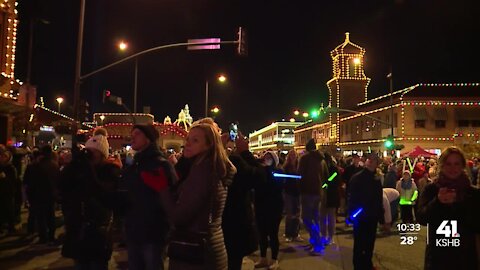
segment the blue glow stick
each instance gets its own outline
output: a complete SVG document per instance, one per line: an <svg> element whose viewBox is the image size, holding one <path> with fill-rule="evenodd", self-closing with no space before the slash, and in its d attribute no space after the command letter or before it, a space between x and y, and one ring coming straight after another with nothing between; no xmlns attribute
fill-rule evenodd
<svg viewBox="0 0 480 270"><path fill-rule="evenodd" d="M361 208L357 210L352 216L352 218L356 218L363 210L363 208Z"/></svg>
<svg viewBox="0 0 480 270"><path fill-rule="evenodd" d="M301 179L301 176L299 175L287 174L277 173L273 173L273 176L276 178L288 178Z"/></svg>

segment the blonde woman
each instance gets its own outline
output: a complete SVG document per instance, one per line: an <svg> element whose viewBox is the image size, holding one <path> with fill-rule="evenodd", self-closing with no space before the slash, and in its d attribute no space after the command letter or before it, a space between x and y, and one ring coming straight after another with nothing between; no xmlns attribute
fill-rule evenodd
<svg viewBox="0 0 480 270"><path fill-rule="evenodd" d="M237 171L231 163L223 146L218 128L208 122L200 122L193 125L188 134L183 154L176 165L177 173L179 177L179 184L177 188L164 191L161 195L171 222L174 226L173 236L169 245L168 254L170 258L169 263L169 269L227 269L227 258L221 226L221 221L227 193L227 186ZM181 245L185 243L200 244L204 240L204 246L192 249L190 245ZM203 234L203 240L200 239L200 243L196 240Z"/></svg>
<svg viewBox="0 0 480 270"><path fill-rule="evenodd" d="M425 270L455 269L470 270L478 269L478 254L476 250L475 236L480 233L478 210L480 206L480 194L478 190L472 187L465 172L466 162L463 152L455 147L448 147L441 155L438 161L439 175L433 183L426 186L420 197L417 215L418 222L423 225L429 225L429 239L425 254ZM445 245L441 240L446 239L452 243L458 243L458 245ZM436 233L439 229L444 230L446 235Z"/></svg>

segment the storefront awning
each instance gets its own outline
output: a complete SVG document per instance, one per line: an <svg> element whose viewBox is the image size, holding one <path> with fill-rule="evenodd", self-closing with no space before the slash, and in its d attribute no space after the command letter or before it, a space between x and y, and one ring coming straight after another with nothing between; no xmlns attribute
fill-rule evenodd
<svg viewBox="0 0 480 270"><path fill-rule="evenodd" d="M466 108L455 108L455 116L457 120L480 120L480 115L476 114L475 114L474 110Z"/></svg>
<svg viewBox="0 0 480 270"><path fill-rule="evenodd" d="M434 108L434 119L437 120L447 120L447 111L445 107L441 107L443 108Z"/></svg>
<svg viewBox="0 0 480 270"><path fill-rule="evenodd" d="M427 113L426 108L419 107L415 107L414 110L414 114L415 120L427 120Z"/></svg>

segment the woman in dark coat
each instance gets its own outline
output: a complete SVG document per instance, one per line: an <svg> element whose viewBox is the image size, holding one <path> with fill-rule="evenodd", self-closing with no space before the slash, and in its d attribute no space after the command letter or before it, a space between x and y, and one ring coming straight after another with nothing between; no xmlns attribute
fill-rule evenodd
<svg viewBox="0 0 480 270"><path fill-rule="evenodd" d="M188 134L182 158L178 161L176 168L180 179L178 188L162 191L160 196L165 206L168 215L174 227L172 239L168 247L169 263L169 270L183 269L198 269L221 270L227 269L227 257L221 225L223 211L227 194L227 186L235 174L236 170L229 160L221 141L220 134L214 125L207 123L197 123L192 126ZM190 260L192 255L188 247L178 249L178 240L174 237L181 234L196 235L204 232L206 236L206 250L198 251L203 253L203 259L194 262ZM173 247L178 251L173 255ZM185 240L195 240L190 237Z"/></svg>
<svg viewBox="0 0 480 270"><path fill-rule="evenodd" d="M87 142L85 150L77 155L61 172L59 187L62 204L62 209L65 221L65 239L62 249L62 256L74 259L77 269L108 269L108 262L112 253L111 228L113 216L114 194L120 175L120 168L107 161L108 153L108 141L104 135L95 135Z"/></svg>
<svg viewBox="0 0 480 270"><path fill-rule="evenodd" d="M420 197L417 215L417 220L423 225L429 225L429 236L428 243L425 254L425 270L431 270L454 269L471 270L478 269L478 256L476 252L475 236L480 232L480 219L478 214L478 210L480 206L480 195L479 190L472 187L468 178L465 172L466 162L464 155L457 147L448 147L441 155L439 159L439 174L432 184L427 185ZM442 224L448 226L443 228L447 233L456 229L457 235L440 235L436 233ZM442 239L452 242L459 240L458 245L443 246Z"/></svg>
<svg viewBox="0 0 480 270"><path fill-rule="evenodd" d="M279 241L278 236L280 223L282 218L283 210L283 198L282 194L283 190L283 181L275 178L273 173L278 171L279 159L275 152L269 151L263 155L263 163L265 176L265 181L259 182L255 190L255 213L259 235L260 253L261 259L255 265L256 268L267 267L270 269L277 269L279 265L278 259L279 247ZM268 246L271 250L272 262L269 262L266 258Z"/></svg>
<svg viewBox="0 0 480 270"><path fill-rule="evenodd" d="M320 209L320 220L321 224L320 226L322 241L324 245L330 245L333 241L333 236L335 232L336 220L336 211L340 204L340 175L335 162L332 157L329 153L325 153L325 160L327 164L329 174L329 178L325 180L322 186L325 192L323 194Z"/></svg>

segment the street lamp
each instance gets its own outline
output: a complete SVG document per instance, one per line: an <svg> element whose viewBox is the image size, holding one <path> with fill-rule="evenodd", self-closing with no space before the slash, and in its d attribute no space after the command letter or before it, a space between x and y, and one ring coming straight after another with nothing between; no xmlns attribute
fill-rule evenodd
<svg viewBox="0 0 480 270"><path fill-rule="evenodd" d="M105 115L101 115L100 117L102 127L103 126L103 122L105 118Z"/></svg>
<svg viewBox="0 0 480 270"><path fill-rule="evenodd" d="M128 44L126 42L122 41L120 43L119 41L118 47L121 51L125 51L128 47Z"/></svg>
<svg viewBox="0 0 480 270"><path fill-rule="evenodd" d="M205 117L208 117L208 110L209 106L208 105L209 82L210 81L206 80L205 85ZM227 79L226 76L222 75L221 75L217 77L217 80L221 83L225 83Z"/></svg>
<svg viewBox="0 0 480 270"><path fill-rule="evenodd" d="M58 102L58 111L60 114L61 104L62 102L63 104L64 98L60 97L58 97L57 99L56 97L57 104Z"/></svg>
<svg viewBox="0 0 480 270"><path fill-rule="evenodd" d="M134 85L134 89L133 108L133 112L136 113L137 111L137 102L138 82L138 57L135 57ZM128 48L128 43L127 43L124 41L120 41L118 44L118 46L119 50L123 52L127 50Z"/></svg>
<svg viewBox="0 0 480 270"><path fill-rule="evenodd" d="M308 121L305 119L310 115L306 112L305 111L302 115L304 118L304 122Z"/></svg>
<svg viewBox="0 0 480 270"><path fill-rule="evenodd" d="M294 113L295 116L297 116L301 113L297 110L295 110Z"/></svg>

